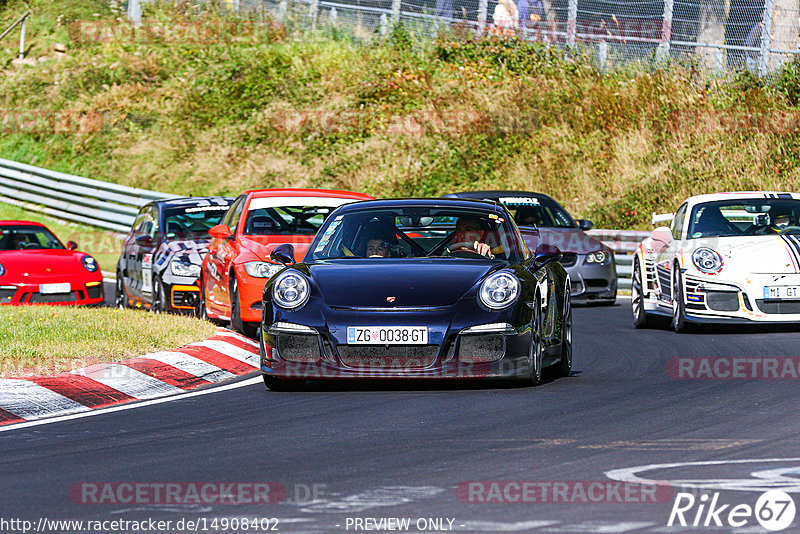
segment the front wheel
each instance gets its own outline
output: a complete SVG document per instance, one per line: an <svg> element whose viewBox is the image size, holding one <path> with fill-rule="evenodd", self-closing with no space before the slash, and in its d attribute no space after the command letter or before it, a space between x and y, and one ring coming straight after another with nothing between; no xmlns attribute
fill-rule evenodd
<svg viewBox="0 0 800 534"><path fill-rule="evenodd" d="M124 281L123 276L121 272L117 272L115 288L115 306L119 309L124 309L128 307L128 303Z"/></svg>
<svg viewBox="0 0 800 534"><path fill-rule="evenodd" d="M534 315L531 322L531 339L528 359L530 366L530 374L524 381L525 385L530 386L536 386L542 383L543 348L541 336L542 326L542 314L538 294L534 301Z"/></svg>
<svg viewBox="0 0 800 534"><path fill-rule="evenodd" d="M163 286L159 277L155 277L153 281L153 295L152 302L150 307L150 311L154 313L158 314L162 313L166 311L166 307Z"/></svg>
<svg viewBox="0 0 800 534"><path fill-rule="evenodd" d="M673 299L673 309L672 328L677 333L685 332L688 326L685 315L685 302L682 279L682 274L677 263L674 267L672 299Z"/></svg>
<svg viewBox="0 0 800 534"><path fill-rule="evenodd" d="M557 377L566 377L570 375L572 364L572 313L569 284L568 283L565 292L565 300L561 344L561 352L559 361L555 366L555 372Z"/></svg>
<svg viewBox="0 0 800 534"><path fill-rule="evenodd" d="M245 322L241 319L241 306L239 298L238 282L234 275L232 278L230 298L231 306L231 328L236 331L241 333L248 337L253 338L257 338L257 328Z"/></svg>
<svg viewBox="0 0 800 534"><path fill-rule="evenodd" d="M642 272L638 257L634 258L634 264L632 272L631 289L631 302L634 325L637 328L646 328L648 325L648 315L645 310L644 303L643 280Z"/></svg>

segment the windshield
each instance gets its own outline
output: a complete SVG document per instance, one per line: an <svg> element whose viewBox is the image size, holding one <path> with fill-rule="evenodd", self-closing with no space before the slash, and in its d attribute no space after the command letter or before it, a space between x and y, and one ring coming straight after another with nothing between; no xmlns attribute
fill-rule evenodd
<svg viewBox="0 0 800 534"><path fill-rule="evenodd" d="M501 260L517 262L526 256L526 250L512 221L492 212L457 208L415 206L352 211L348 213L337 215L324 226L309 249L305 261L357 257L370 259L377 258L409 258L432 257L465 258L479 260Z"/></svg>
<svg viewBox="0 0 800 534"><path fill-rule="evenodd" d="M789 198L769 198L765 199L736 199L704 203L694 206L689 221L688 238L790 234L800 234L800 201Z"/></svg>
<svg viewBox="0 0 800 534"><path fill-rule="evenodd" d="M504 205L513 216L516 223L520 226L530 226L562 228L572 228L577 226L570 216L559 204L549 197L543 196L527 195L523 196L506 196L495 199Z"/></svg>
<svg viewBox="0 0 800 534"><path fill-rule="evenodd" d="M192 206L169 208L164 209L165 229L165 236L167 240L200 239L209 239L208 230L213 226L218 225L228 209L228 205L210 205L206 206Z"/></svg>
<svg viewBox="0 0 800 534"><path fill-rule="evenodd" d="M63 245L50 231L43 227L38 226L18 225L0 227L0 251L34 249L65 249Z"/></svg>
<svg viewBox="0 0 800 534"><path fill-rule="evenodd" d="M352 199L328 197L324 198L306 197L289 198L279 197L254 198L249 205L243 232L246 235L315 235L329 214L338 206L357 201Z"/></svg>

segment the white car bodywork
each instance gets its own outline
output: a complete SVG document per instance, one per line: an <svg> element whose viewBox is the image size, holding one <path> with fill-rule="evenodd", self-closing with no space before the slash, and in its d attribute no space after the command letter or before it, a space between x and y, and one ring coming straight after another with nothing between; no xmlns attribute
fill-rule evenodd
<svg viewBox="0 0 800 534"><path fill-rule="evenodd" d="M800 227L759 226L770 220L770 209L780 210L779 203L783 206L800 199L799 194L776 192L737 192L694 196L687 199L674 214L654 215L654 221L672 220L670 227L658 227L640 244L635 253L632 286L632 305L636 327L644 326L653 315L671 316L674 329L681 331L686 323L767 322L800 322ZM767 235L705 235L699 230L688 236L691 227L696 230L701 226L696 214L715 207L728 221L729 225L744 233L770 231ZM720 201L751 203L746 210L729 209ZM761 208L775 202L766 212Z"/></svg>

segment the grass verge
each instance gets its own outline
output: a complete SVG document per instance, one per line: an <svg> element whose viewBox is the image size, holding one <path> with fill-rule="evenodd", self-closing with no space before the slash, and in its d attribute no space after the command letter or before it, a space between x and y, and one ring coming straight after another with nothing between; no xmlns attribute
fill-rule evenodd
<svg viewBox="0 0 800 534"><path fill-rule="evenodd" d="M0 378L49 375L101 362L112 362L156 351L169 350L212 336L216 328L211 323L190 317L168 314L157 315L137 310L122 310L110 308L39 306L2 306L0 310Z"/></svg>

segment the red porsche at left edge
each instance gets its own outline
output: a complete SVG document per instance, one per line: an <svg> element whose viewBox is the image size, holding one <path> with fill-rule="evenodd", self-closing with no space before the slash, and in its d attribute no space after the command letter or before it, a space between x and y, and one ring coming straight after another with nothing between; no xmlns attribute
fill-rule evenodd
<svg viewBox="0 0 800 534"><path fill-rule="evenodd" d="M46 226L36 222L3 220L0 223L0 305L35 304L80 305L101 304L104 299L103 279L97 261L87 254L76 250L78 245L71 241L65 246Z"/></svg>

